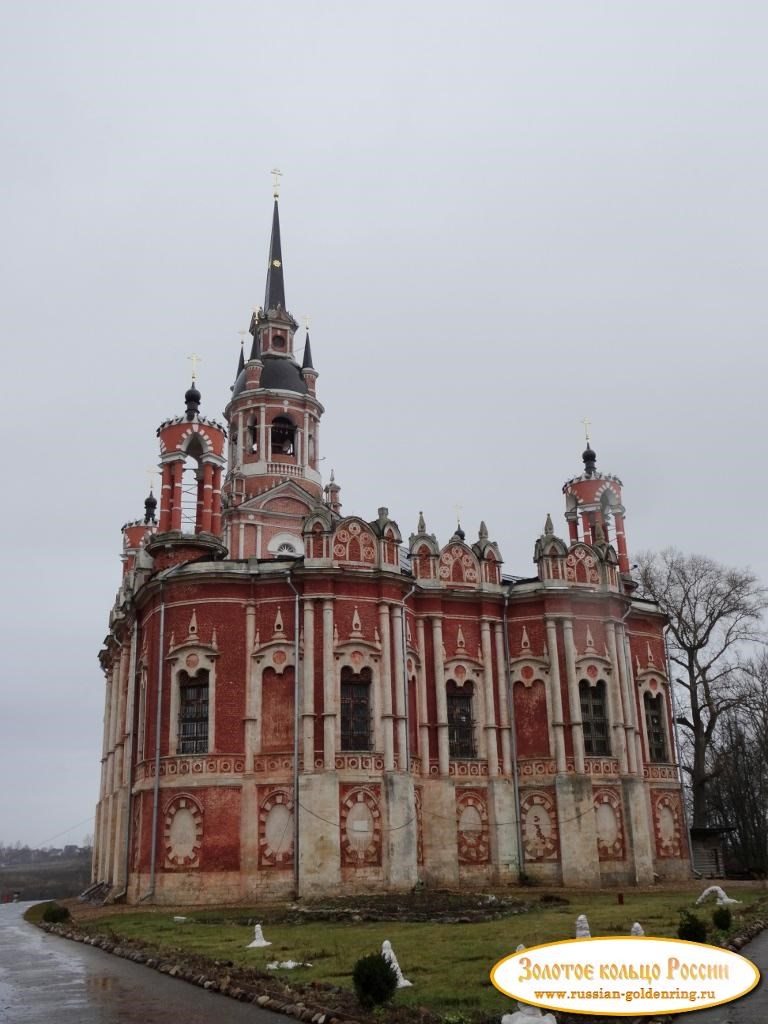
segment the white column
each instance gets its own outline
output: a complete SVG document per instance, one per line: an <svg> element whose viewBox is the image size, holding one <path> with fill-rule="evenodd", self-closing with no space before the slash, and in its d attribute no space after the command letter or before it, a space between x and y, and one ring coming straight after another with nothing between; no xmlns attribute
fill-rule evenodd
<svg viewBox="0 0 768 1024"><path fill-rule="evenodd" d="M616 750L619 760L621 774L627 774L629 763L629 758L627 748L627 738L625 728L626 716L626 696L623 691L617 648L614 624L611 620L605 623L608 650L612 669L612 679L610 689L614 696L615 719L612 723Z"/></svg>
<svg viewBox="0 0 768 1024"><path fill-rule="evenodd" d="M335 769L336 737L336 684L334 666L333 635L333 599L323 599L323 687L324 697L323 720L324 748L324 770L331 770Z"/></svg>
<svg viewBox="0 0 768 1024"><path fill-rule="evenodd" d="M401 770L408 771L410 767L407 762L407 726L403 636L403 611L401 605L391 605L391 624L394 642L395 709L397 728L398 747Z"/></svg>
<svg viewBox="0 0 768 1024"><path fill-rule="evenodd" d="M447 704L443 649L442 622L440 618L432 618L437 716L438 750L439 772L441 776L449 777L449 735L447 713Z"/></svg>
<svg viewBox="0 0 768 1024"><path fill-rule="evenodd" d="M387 603L383 602L379 606L379 626L382 648L380 691L381 701L380 706L384 740L384 771L392 771L394 767L394 742L392 700L391 636L389 610Z"/></svg>
<svg viewBox="0 0 768 1024"><path fill-rule="evenodd" d="M303 420L303 439L301 464L306 467L308 463L309 445L309 416L308 411L305 410Z"/></svg>
<svg viewBox="0 0 768 1024"><path fill-rule="evenodd" d="M550 682L551 714L554 734L556 770L558 774L566 773L565 739L564 735L565 727L563 715L557 631L555 621L546 619L547 643L550 661Z"/></svg>
<svg viewBox="0 0 768 1024"><path fill-rule="evenodd" d="M245 709L244 730L246 771L250 773L253 769L253 756L260 748L258 725L254 692L255 688L253 678L253 660L252 655L255 636L255 606L252 602L246 605L245 662L244 666L246 691L245 696Z"/></svg>
<svg viewBox="0 0 768 1024"><path fill-rule="evenodd" d="M481 649L483 664L483 668L485 703L485 725L486 749L489 777L499 775L498 754L494 697L494 684L491 642L490 621L484 618L481 622Z"/></svg>
<svg viewBox="0 0 768 1024"><path fill-rule="evenodd" d="M563 622L563 631L566 661L567 683L568 690L575 769L576 773L585 774L585 760L583 731L580 699L575 666L576 651L573 636L573 622L566 618Z"/></svg>
<svg viewBox="0 0 768 1024"><path fill-rule="evenodd" d="M505 660L503 637L503 622L496 622L494 627L496 655L498 670L497 685L500 711L499 720L501 731L502 761L503 775L510 776L512 772L511 742L509 708L508 683L508 667Z"/></svg>
<svg viewBox="0 0 768 1024"><path fill-rule="evenodd" d="M302 726L303 748L303 772L313 772L315 755L314 746L315 721L314 708L314 601L310 598L304 598L304 607L303 705Z"/></svg>
<svg viewBox="0 0 768 1024"><path fill-rule="evenodd" d="M267 461L271 454L267 452L266 441L266 409L262 407L256 410L256 414L259 422L259 454L258 452L259 461Z"/></svg>
<svg viewBox="0 0 768 1024"><path fill-rule="evenodd" d="M636 697L637 692L632 667L631 650L628 634L625 627L622 627L623 641L623 649L628 692L631 704L633 719L635 723L635 731L634 735L637 772L642 778L643 774L643 752L640 728L640 716L643 711L638 711ZM670 749L670 756L674 755L674 749ZM671 742L673 737L669 736Z"/></svg>
<svg viewBox="0 0 768 1024"><path fill-rule="evenodd" d="M421 762L421 772L424 777L429 777L429 739L427 687L426 680L424 620L419 617L416 621L417 639L417 645L419 657L419 663L417 671L417 685L419 729L418 733L419 745L419 755Z"/></svg>

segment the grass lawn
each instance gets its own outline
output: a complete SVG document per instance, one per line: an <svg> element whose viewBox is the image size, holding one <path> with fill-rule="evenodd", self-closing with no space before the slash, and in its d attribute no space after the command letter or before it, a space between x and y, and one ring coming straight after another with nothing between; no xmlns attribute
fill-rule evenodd
<svg viewBox="0 0 768 1024"><path fill-rule="evenodd" d="M532 903L532 910L489 922L448 924L395 922L334 923L322 922L264 924L264 933L273 945L267 949L246 950L254 929L243 922L248 917L259 919L259 909L230 908L176 911L189 917L188 924L173 923L173 912L148 908L139 912L108 913L82 923L90 931L112 931L115 935L151 943L167 951L189 951L215 959L263 969L270 960L307 960L313 967L278 973L289 983L321 980L350 990L353 964L361 955L380 950L383 939L390 939L406 977L415 987L398 991L395 1001L398 1005L427 1007L440 1015L509 1012L515 1005L491 986L489 972L494 963L523 943L526 947L573 936L576 915L587 912L593 936L629 933L632 923L639 920L648 936L675 936L680 909L689 908L704 886L700 883L689 887L640 892L624 891L624 905L618 905L616 893L557 892L571 901L568 906L539 904L539 891L522 890L519 897ZM730 893L743 902L733 908L733 931L768 899L767 889L758 885L741 885ZM712 904L698 911L711 924ZM713 930L711 941L718 941Z"/></svg>

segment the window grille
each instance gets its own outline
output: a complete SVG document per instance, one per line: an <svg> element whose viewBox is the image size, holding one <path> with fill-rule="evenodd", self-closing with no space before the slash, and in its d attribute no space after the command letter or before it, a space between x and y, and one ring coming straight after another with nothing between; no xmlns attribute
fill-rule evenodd
<svg viewBox="0 0 768 1024"><path fill-rule="evenodd" d="M344 667L341 674L341 698L340 702L341 750L348 751L369 751L371 746L370 669L364 669L358 674L353 673L350 668Z"/></svg>
<svg viewBox="0 0 768 1024"><path fill-rule="evenodd" d="M178 743L178 753L183 754L207 753L208 748L209 689L207 679L203 682L197 680L180 685L180 701Z"/></svg>
<svg viewBox="0 0 768 1024"><path fill-rule="evenodd" d="M644 699L649 760L653 762L667 762L666 741L663 722L663 703L661 693L652 698L651 693L645 692Z"/></svg>
<svg viewBox="0 0 768 1024"><path fill-rule="evenodd" d="M451 758L458 759L476 758L474 730L474 723L472 717L472 690L465 687L464 692L457 689L452 692L454 684L450 681L448 685L447 702L447 710L449 733L449 753Z"/></svg>
<svg viewBox="0 0 768 1024"><path fill-rule="evenodd" d="M609 725L607 717L605 683L601 680L593 686L586 680L581 680L579 684L581 711L583 729L585 754L594 756L610 755Z"/></svg>

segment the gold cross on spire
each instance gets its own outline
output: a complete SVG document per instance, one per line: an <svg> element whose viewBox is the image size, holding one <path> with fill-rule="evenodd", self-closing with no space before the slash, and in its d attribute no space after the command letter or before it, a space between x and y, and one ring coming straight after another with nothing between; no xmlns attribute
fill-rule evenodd
<svg viewBox="0 0 768 1024"><path fill-rule="evenodd" d="M238 331L238 333L241 339L241 346L244 346L246 336L250 333L247 329L242 329Z"/></svg>
<svg viewBox="0 0 768 1024"><path fill-rule="evenodd" d="M192 382L195 383L198 379L197 368L197 364L203 361L201 357L195 353L194 353L187 357L192 363Z"/></svg>
<svg viewBox="0 0 768 1024"><path fill-rule="evenodd" d="M581 421L584 426L586 441L588 445L591 439L590 436L589 428L591 425L591 421L586 417Z"/></svg>
<svg viewBox="0 0 768 1024"><path fill-rule="evenodd" d="M463 510L463 506L458 504L453 506L456 514L457 523L460 527L460 515Z"/></svg>
<svg viewBox="0 0 768 1024"><path fill-rule="evenodd" d="M311 323L311 318L309 315L305 314L302 319L303 319L303 325L308 333Z"/></svg>
<svg viewBox="0 0 768 1024"><path fill-rule="evenodd" d="M279 196L280 188L280 178L283 172L277 168L273 168L271 172L273 179L273 196L276 200Z"/></svg>
<svg viewBox="0 0 768 1024"><path fill-rule="evenodd" d="M154 489L154 484L156 476L156 469L153 467L147 469L147 475L149 490L150 493L152 493Z"/></svg>

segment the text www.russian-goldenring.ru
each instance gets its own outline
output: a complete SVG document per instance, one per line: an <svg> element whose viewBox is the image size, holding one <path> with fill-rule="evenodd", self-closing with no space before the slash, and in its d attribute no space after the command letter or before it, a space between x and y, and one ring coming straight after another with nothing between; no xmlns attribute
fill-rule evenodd
<svg viewBox="0 0 768 1024"><path fill-rule="evenodd" d="M545 1002L554 1000L561 1001L570 999L587 1000L623 1000L628 1003L638 1000L684 1000L691 1003L701 1000L715 1000L715 992L711 990L660 990L649 988L622 992L615 990L579 990L561 991L547 990L534 992L535 1000Z"/></svg>

